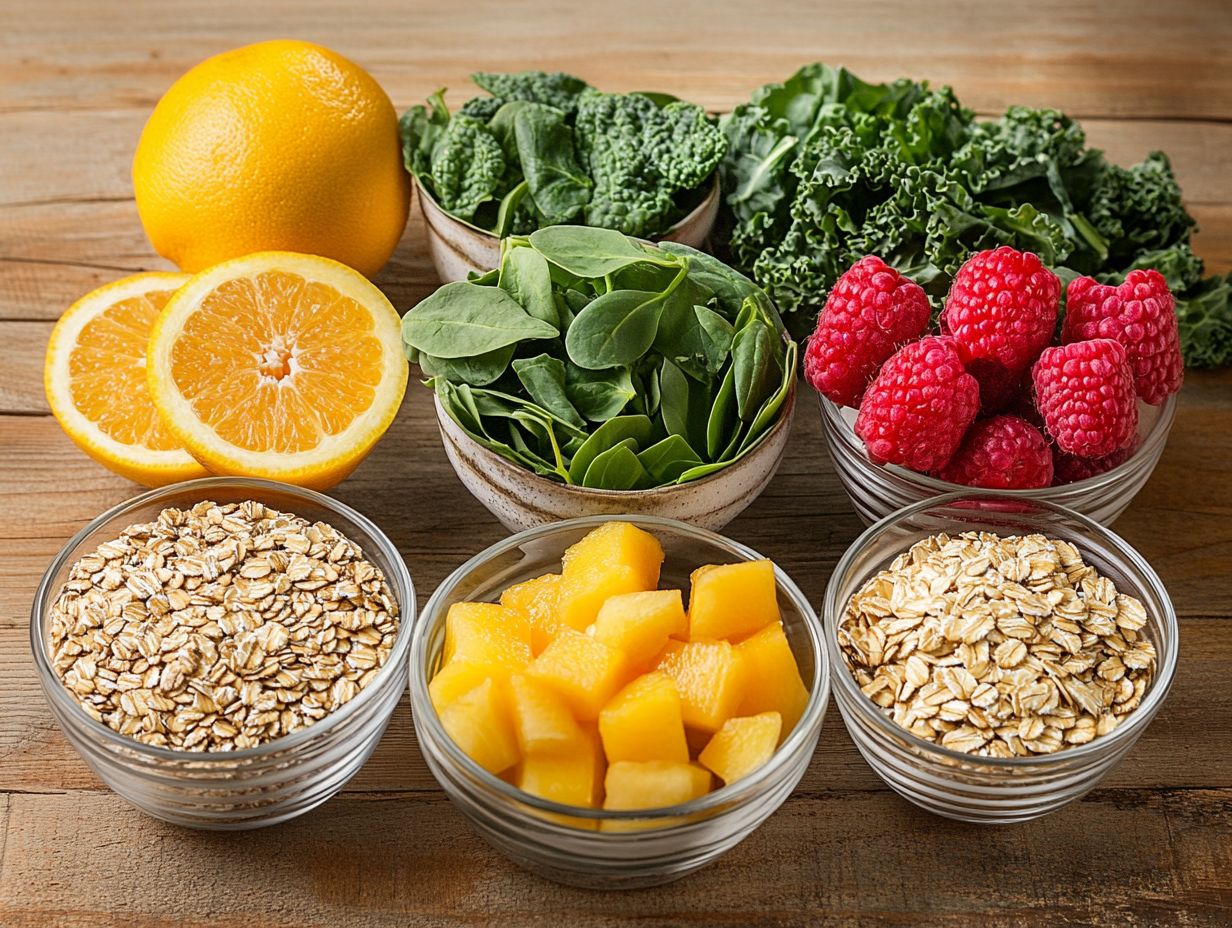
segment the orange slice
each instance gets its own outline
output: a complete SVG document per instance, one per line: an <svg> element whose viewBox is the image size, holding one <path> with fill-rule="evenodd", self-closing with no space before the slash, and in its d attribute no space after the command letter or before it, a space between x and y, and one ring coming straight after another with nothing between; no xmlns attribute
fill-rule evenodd
<svg viewBox="0 0 1232 928"><path fill-rule="evenodd" d="M147 372L151 395L169 428L198 459L216 473L266 477L318 489L331 487L354 469L393 421L405 392L409 372L401 344L400 317L380 290L351 268L326 258L286 252L259 252L214 266L192 277L167 304L151 332Z"/></svg>
<svg viewBox="0 0 1232 928"><path fill-rule="evenodd" d="M81 298L64 313L52 331L45 359L44 386L52 412L70 438L87 454L113 471L149 487L207 475L206 471L163 423L148 391L145 366L149 333L157 316L173 294L191 275L175 273L146 273L128 277L98 289Z"/></svg>

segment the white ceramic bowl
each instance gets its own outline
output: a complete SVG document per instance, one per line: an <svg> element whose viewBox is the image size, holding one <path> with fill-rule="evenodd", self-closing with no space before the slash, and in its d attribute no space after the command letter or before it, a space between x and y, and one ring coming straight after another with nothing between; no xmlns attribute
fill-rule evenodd
<svg viewBox="0 0 1232 928"><path fill-rule="evenodd" d="M620 514L659 516L678 520L712 531L720 530L753 502L769 483L781 461L789 439L796 395L794 379L777 421L762 437L759 444L746 456L710 476L682 484L643 490L603 490L566 485L533 473L479 444L451 419L437 400L436 411L445 451L462 484L510 531L518 532L552 522L584 516Z"/></svg>
<svg viewBox="0 0 1232 928"><path fill-rule="evenodd" d="M444 283L467 279L469 272L481 273L497 266L500 259L500 241L497 235L447 213L415 178L415 201L426 225L429 254L440 279ZM651 237L651 241L671 241L701 249L715 222L720 202L718 173L714 172L707 195L692 211L672 226L663 235Z"/></svg>

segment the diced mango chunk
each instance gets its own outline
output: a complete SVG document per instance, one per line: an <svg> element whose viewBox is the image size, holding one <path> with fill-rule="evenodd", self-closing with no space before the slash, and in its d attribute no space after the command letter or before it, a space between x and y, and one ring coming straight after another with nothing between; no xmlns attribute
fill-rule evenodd
<svg viewBox="0 0 1232 928"><path fill-rule="evenodd" d="M456 659L442 667L432 678L429 684L429 693L433 706L438 712L464 694L472 690L485 680L491 677L499 680L507 677L509 673L499 666L476 663L471 661Z"/></svg>
<svg viewBox="0 0 1232 928"><path fill-rule="evenodd" d="M724 721L733 716L743 697L744 685L743 668L735 648L727 641L703 641L684 642L669 641L658 660L656 668L674 679L681 698L683 721L688 726L710 732L717 731Z"/></svg>
<svg viewBox="0 0 1232 928"><path fill-rule="evenodd" d="M627 761L671 761L687 763L689 756L681 710L681 701L674 681L660 671L639 676L616 695L599 713L599 729L608 762Z"/></svg>
<svg viewBox="0 0 1232 928"><path fill-rule="evenodd" d="M584 630L594 622L603 603L610 597L626 593L654 590L658 587L659 573L664 555L658 540L648 533L629 523L615 521L604 524L564 552L558 614L561 623L579 631Z"/></svg>
<svg viewBox="0 0 1232 928"><path fill-rule="evenodd" d="M631 810L654 809L677 805L702 796L709 791L711 780L709 771L689 763L654 761L637 762L631 761L620 761L609 765L606 775L604 808L611 810Z"/></svg>
<svg viewBox="0 0 1232 928"><path fill-rule="evenodd" d="M531 638L529 621L522 615L497 604L462 602L451 606L447 615L443 659L446 664L457 659L483 664L501 665L511 672L524 668L531 660Z"/></svg>
<svg viewBox="0 0 1232 928"><path fill-rule="evenodd" d="M616 595L605 601L601 607L590 632L595 638L623 651L633 664L643 664L655 656L672 636L684 636L687 631L687 618L684 611L681 592L677 590L656 590Z"/></svg>
<svg viewBox="0 0 1232 928"><path fill-rule="evenodd" d="M509 683L513 720L519 748L523 754L560 752L573 749L582 740L582 731L572 712L570 705L556 690L530 677L518 674L511 677Z"/></svg>
<svg viewBox="0 0 1232 928"><path fill-rule="evenodd" d="M604 769L603 755L597 732L591 727L578 729L577 739L567 750L548 753L527 753L519 767L516 783L519 788L538 797L564 804L587 808L597 808L602 801Z"/></svg>
<svg viewBox="0 0 1232 928"><path fill-rule="evenodd" d="M601 709L627 681L629 672L627 661L622 653L587 635L570 629L562 629L558 635L527 668L527 674L554 689L565 698L580 721L592 721L597 718Z"/></svg>
<svg viewBox="0 0 1232 928"><path fill-rule="evenodd" d="M773 623L736 645L745 672L744 695L736 711L739 716L750 716L769 711L777 711L782 717L782 738L791 732L802 715L808 701L809 693L802 680L797 663L781 623Z"/></svg>
<svg viewBox="0 0 1232 928"><path fill-rule="evenodd" d="M773 564L768 559L732 564L702 567L693 572L689 609L689 640L733 638L753 633L769 624L781 620L777 602L777 589Z"/></svg>
<svg viewBox="0 0 1232 928"><path fill-rule="evenodd" d="M510 587L503 592L500 598L501 605L526 617L530 625L532 654L538 656L555 635L559 624L559 597L561 576L557 574L547 574Z"/></svg>
<svg viewBox="0 0 1232 928"><path fill-rule="evenodd" d="M457 745L480 766L492 773L499 774L515 765L520 758L510 710L507 687L490 677L470 691L455 699L439 712L440 721L445 730Z"/></svg>
<svg viewBox="0 0 1232 928"><path fill-rule="evenodd" d="M783 723L778 712L770 711L753 716L731 718L726 721L698 757L699 762L718 776L726 784L730 784L750 774L766 763L774 753L777 747Z"/></svg>

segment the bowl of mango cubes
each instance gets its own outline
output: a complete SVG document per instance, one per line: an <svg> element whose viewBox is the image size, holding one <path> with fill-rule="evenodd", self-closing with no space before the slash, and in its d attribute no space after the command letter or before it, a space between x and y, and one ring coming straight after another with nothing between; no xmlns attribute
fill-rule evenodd
<svg viewBox="0 0 1232 928"><path fill-rule="evenodd" d="M447 794L485 839L521 866L560 882L597 888L631 888L669 882L710 863L755 830L792 792L815 750L828 697L829 673L819 620L804 594L780 568L745 546L685 523L649 516L593 516L546 525L514 535L467 561L438 587L416 624L411 655L411 698L417 732L426 763Z"/></svg>

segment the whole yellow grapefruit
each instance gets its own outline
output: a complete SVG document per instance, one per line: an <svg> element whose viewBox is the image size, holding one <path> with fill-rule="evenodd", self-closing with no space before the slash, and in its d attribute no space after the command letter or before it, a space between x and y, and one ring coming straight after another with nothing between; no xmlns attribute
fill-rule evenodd
<svg viewBox="0 0 1232 928"><path fill-rule="evenodd" d="M155 249L186 272L197 272L216 263L258 251L281 250L326 256L371 276L389 259L405 227L409 203L409 180L402 162L396 113L388 96L367 72L332 50L303 41L275 40L246 46L206 59L178 79L157 104L142 133L132 168L138 214Z"/></svg>

